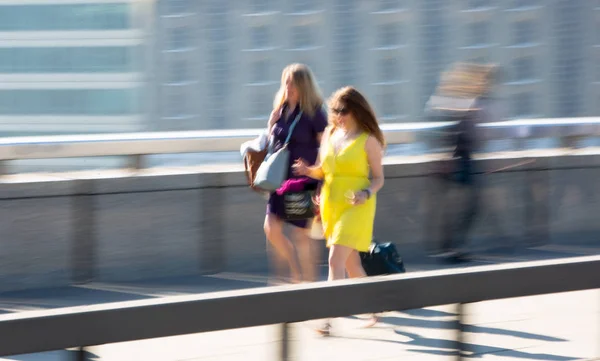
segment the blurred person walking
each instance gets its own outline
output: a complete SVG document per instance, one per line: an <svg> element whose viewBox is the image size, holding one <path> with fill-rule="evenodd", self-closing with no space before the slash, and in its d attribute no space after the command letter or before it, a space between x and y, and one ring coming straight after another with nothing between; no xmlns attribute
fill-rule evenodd
<svg viewBox="0 0 600 361"><path fill-rule="evenodd" d="M320 207L323 230L329 250L328 262L329 266L328 281L344 279L347 273L350 278L365 277L366 274L361 263L359 252L367 252L372 241L374 221L376 209L376 194L384 186L384 175L382 163L385 140L372 107L364 96L353 87L344 87L335 92L329 100L329 106L331 125L324 134L317 164L311 166L310 162L301 158L294 164L296 175L305 175L323 182L320 197ZM328 321L318 331L324 335L328 335L332 324ZM377 320L374 315L370 325L374 324Z"/></svg>
<svg viewBox="0 0 600 361"><path fill-rule="evenodd" d="M284 67L281 78L281 86L274 99L273 109L268 122L268 132L270 136L271 152L276 152L286 146L290 154L287 179L282 188L291 183L304 189L316 188L317 182L308 178L300 179L293 174L292 166L295 159L301 158L311 165L316 161L322 134L327 126L327 115L323 107L323 98L312 73L308 66L296 63ZM272 261L277 278L285 279L282 268L287 264L291 283L316 280L316 257L312 243L314 242L308 234L309 219L286 220L285 191L280 190L270 193L268 200L264 228L265 235L275 251ZM291 226L291 233L294 244L284 233L284 224ZM285 144L289 134L289 143Z"/></svg>
<svg viewBox="0 0 600 361"><path fill-rule="evenodd" d="M440 140L440 147L450 149L450 158L438 162L434 171L434 181L433 198L436 204L432 206L434 213L432 220L441 219L439 247L434 255L450 262L464 262L470 259L467 243L467 237L481 206L481 177L475 175L476 171L472 155L481 148L481 138L477 131L477 123L500 121L496 103L490 95L498 74L498 68L494 65L459 63L442 76L439 87L426 105L426 114L431 121L453 121L456 125L450 128ZM458 190L461 201L457 205L454 201L456 193L451 190Z"/></svg>

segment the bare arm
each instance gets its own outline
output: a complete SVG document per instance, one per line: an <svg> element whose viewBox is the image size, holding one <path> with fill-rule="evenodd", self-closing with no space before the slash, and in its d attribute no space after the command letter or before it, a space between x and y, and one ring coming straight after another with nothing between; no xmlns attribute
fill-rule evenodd
<svg viewBox="0 0 600 361"><path fill-rule="evenodd" d="M325 148L327 144L329 131L324 131L324 132L317 134L317 138L320 143L319 151L317 157L315 164L312 166L308 167L308 176L314 179L321 180L325 177L322 170L321 155L322 151L327 148Z"/></svg>
<svg viewBox="0 0 600 361"><path fill-rule="evenodd" d="M301 165L297 162L295 166L298 175L304 175L317 180L323 180L324 176L322 169L322 165L321 161L322 157L321 155L327 145L329 133L327 129L323 132L317 134L317 139L320 140L320 146L316 161L314 165L312 166Z"/></svg>
<svg viewBox="0 0 600 361"><path fill-rule="evenodd" d="M383 157L383 149L381 145L375 137L371 136L367 140L365 146L365 151L366 149L368 163L371 171L371 183L368 189L371 194L375 194L383 187L384 183L384 173L382 161Z"/></svg>

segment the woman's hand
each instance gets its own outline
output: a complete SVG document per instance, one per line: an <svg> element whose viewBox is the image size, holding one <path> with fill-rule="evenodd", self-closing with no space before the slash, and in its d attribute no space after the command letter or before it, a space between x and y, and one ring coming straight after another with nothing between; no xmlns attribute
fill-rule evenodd
<svg viewBox="0 0 600 361"><path fill-rule="evenodd" d="M368 195L366 191L357 191L359 192L355 192L351 193L351 198L349 195L348 197L348 201L353 205L359 205L363 204L367 201L368 197Z"/></svg>
<svg viewBox="0 0 600 361"><path fill-rule="evenodd" d="M293 171L294 175L299 176L308 176L310 172L310 168L304 159L300 158L296 160L292 166Z"/></svg>

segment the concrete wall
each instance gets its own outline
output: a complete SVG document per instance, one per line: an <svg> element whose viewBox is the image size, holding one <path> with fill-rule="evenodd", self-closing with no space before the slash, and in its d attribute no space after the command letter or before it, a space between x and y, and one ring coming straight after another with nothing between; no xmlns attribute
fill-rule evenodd
<svg viewBox="0 0 600 361"><path fill-rule="evenodd" d="M246 187L244 175L239 170L226 172L202 171L177 174L159 174L154 170L141 175L65 180L12 180L6 177L0 185L0 291L31 288L60 286L91 281L110 282L228 271L254 271L267 269L263 224L266 201ZM523 247L548 243L596 242L600 206L597 185L600 174L600 155L589 151L578 153L516 153L511 156L496 156L479 161L484 202L472 235L472 243L476 248ZM439 229L431 211L440 208L440 197L436 194L428 176L430 165L424 157L387 159L385 188L379 193L375 237L396 243L404 254L424 253L435 248ZM534 162L505 170L500 169L527 160Z"/></svg>

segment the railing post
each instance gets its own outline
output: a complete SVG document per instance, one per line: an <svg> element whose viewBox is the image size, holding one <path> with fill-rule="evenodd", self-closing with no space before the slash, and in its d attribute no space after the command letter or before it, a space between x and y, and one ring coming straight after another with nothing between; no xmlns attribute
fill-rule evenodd
<svg viewBox="0 0 600 361"><path fill-rule="evenodd" d="M291 360L290 356L289 339L289 331L290 327L289 323L283 323L279 325L281 334L280 347L280 360L283 361L289 361Z"/></svg>
<svg viewBox="0 0 600 361"><path fill-rule="evenodd" d="M456 306L457 320L457 325L456 332L457 330L456 341L456 345L455 347L457 355L456 360L461 361L463 360L464 346L464 329L465 331L464 324L464 304L460 303Z"/></svg>
<svg viewBox="0 0 600 361"><path fill-rule="evenodd" d="M4 176L9 174L9 160L4 160L0 161L0 176Z"/></svg>
<svg viewBox="0 0 600 361"><path fill-rule="evenodd" d="M75 352L75 361L87 361L87 359L85 347L78 347L76 351Z"/></svg>
<svg viewBox="0 0 600 361"><path fill-rule="evenodd" d="M129 156L128 161L128 167L134 170L139 170L144 168L144 164L143 159L144 155L138 154L134 154Z"/></svg>

